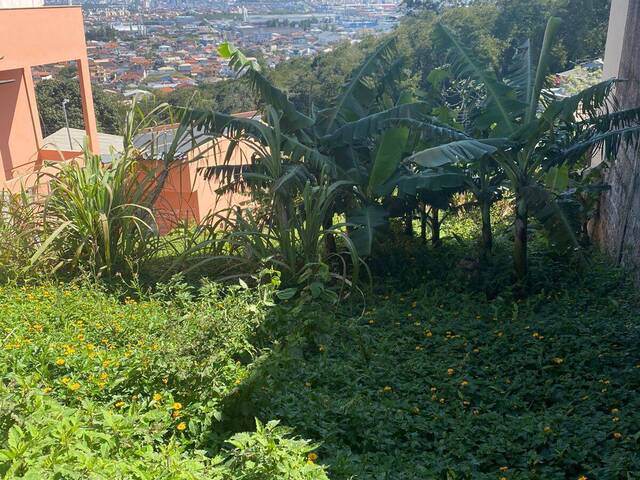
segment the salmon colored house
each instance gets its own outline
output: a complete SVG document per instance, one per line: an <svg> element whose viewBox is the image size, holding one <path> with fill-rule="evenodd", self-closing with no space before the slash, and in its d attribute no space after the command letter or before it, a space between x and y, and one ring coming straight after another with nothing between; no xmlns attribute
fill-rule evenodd
<svg viewBox="0 0 640 480"><path fill-rule="evenodd" d="M88 146L93 153L102 155L103 161L108 162L108 152L100 149L100 139L111 148L117 143L113 135L98 134L92 96L89 67L81 7L37 7L0 8L0 195L4 192L17 193L24 189L36 196L45 195L49 192L46 183L38 181L42 173L54 173L51 162L82 162L83 137L88 138ZM200 222L211 213L227 209L245 199L234 194L218 195L216 181L207 181L201 173L226 154L228 142L212 139L194 149L187 145L177 154L175 165L171 170L155 206L160 232L165 233L179 222ZM31 69L44 65L68 61L76 61L80 85L85 131L66 129L43 139ZM141 135L141 143L152 137L165 147L172 142L161 136L170 136L176 126L166 126ZM238 165L247 163L250 152L242 145L234 153L231 163ZM162 163L162 151L158 156L153 155L144 162L150 170L158 170ZM39 0L0 0L0 7L8 1L30 3ZM249 112L241 116L253 116L256 112ZM56 141L52 144L49 137L55 137Z"/></svg>
<svg viewBox="0 0 640 480"><path fill-rule="evenodd" d="M34 187L38 172L42 169L44 161L65 161L78 156L82 152L48 149L44 144L32 76L32 67L68 61L76 61L80 86L85 129L91 151L98 152L98 135L93 103L81 7L37 7L33 8L0 8L0 189L16 192L23 188L28 190Z"/></svg>

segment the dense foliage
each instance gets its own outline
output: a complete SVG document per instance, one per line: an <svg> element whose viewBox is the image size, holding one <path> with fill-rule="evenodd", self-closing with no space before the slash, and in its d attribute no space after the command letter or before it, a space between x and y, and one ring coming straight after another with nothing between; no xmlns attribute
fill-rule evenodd
<svg viewBox="0 0 640 480"><path fill-rule="evenodd" d="M59 162L33 191L48 190L46 199L26 193L0 196L0 474L5 478L211 479L215 480L438 479L561 480L628 479L640 476L640 358L638 354L640 297L625 275L590 251L588 223L606 186L598 179L603 167L587 169L593 149L601 149L607 162L640 137L640 109L620 110L611 95L614 80L603 82L561 98L552 93L548 76L573 46L555 16L540 30L541 14L574 11L574 1L408 2L414 10L393 36L337 48L332 55L294 61L272 72L226 42L218 50L239 76L217 93L207 87L166 97L169 104L133 104L123 123L123 150L107 165L87 151L82 162ZM224 194L242 192L242 202L192 224L183 219L163 237L157 199L183 150L197 150L194 161L215 148L224 139L224 156L199 171ZM178 124L171 144L155 136L140 145L137 133L162 123ZM246 108L257 100L261 118L230 116L240 91ZM241 145L244 165L231 161ZM294 64L303 81L284 72Z"/></svg>
<svg viewBox="0 0 640 480"><path fill-rule="evenodd" d="M70 103L66 105L69 127L74 128L84 129L84 123L79 83L77 79L70 78L66 79L52 79L39 82L36 86L36 98L44 136L50 135L62 128L66 127L62 105L62 99L68 99ZM106 91L97 85L93 85L93 100L99 132L115 134L119 133L122 127L122 109L117 96Z"/></svg>
<svg viewBox="0 0 640 480"><path fill-rule="evenodd" d="M238 386L253 372L256 350L249 341L267 315L273 284L254 290L237 287L225 289L215 284L205 284L196 292L178 281L160 288L153 297L137 301L127 297L123 303L92 285L43 285L36 288L0 287L0 329L3 333L0 367L0 440L0 471L4 478L142 478L195 479L259 478L264 479L324 479L323 470L306 460L312 446L288 435L288 431L272 423L258 426L256 433L233 436L222 451L223 443L230 435L223 435L223 404L237 395Z"/></svg>
<svg viewBox="0 0 640 480"><path fill-rule="evenodd" d="M535 290L526 301L516 301L504 290L489 301L485 294L508 278L508 269L499 266L486 275L465 265L468 244L421 256L419 242L395 239L387 245L375 291L364 306L351 306L329 311L310 309L284 326L272 325L275 332L294 330L262 366L251 382L242 387L260 415L280 418L289 425L295 425L305 437L323 439L319 457L330 465L330 478L429 479L633 479L640 473L638 397L635 392L640 386L640 359L636 348L640 332L638 325L638 294L622 275L597 259L588 270L577 271L545 250L535 249Z"/></svg>

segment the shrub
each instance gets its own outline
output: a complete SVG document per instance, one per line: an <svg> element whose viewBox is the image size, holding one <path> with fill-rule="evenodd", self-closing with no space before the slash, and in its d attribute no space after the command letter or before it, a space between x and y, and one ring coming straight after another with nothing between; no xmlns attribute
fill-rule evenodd
<svg viewBox="0 0 640 480"><path fill-rule="evenodd" d="M178 279L160 289L152 298L139 300L128 298L122 303L95 285L45 285L33 288L10 286L0 287L0 446L0 472L6 478L177 478L212 479L244 478L233 472L273 472L260 478L323 479L322 468L306 464L307 442L290 438L283 428L270 423L254 435L234 437L231 451L222 450L225 434L219 421L223 419L222 403L236 394L239 385L249 376L258 353L249 341L267 314L277 277L254 288L206 283L196 291ZM273 466L285 459L292 476L278 476ZM257 448L265 442L268 448Z"/></svg>

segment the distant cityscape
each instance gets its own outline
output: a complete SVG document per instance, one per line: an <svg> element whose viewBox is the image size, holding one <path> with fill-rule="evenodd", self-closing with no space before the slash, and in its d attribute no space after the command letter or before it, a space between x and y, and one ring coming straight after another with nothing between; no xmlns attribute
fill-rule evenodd
<svg viewBox="0 0 640 480"><path fill-rule="evenodd" d="M258 56L270 67L292 58L310 56L329 51L339 42L358 42L365 36L388 32L396 26L402 13L399 0L370 0L330 1L296 0L282 1L248 0L239 1L157 0L79 2L74 0L74 5L82 4L84 16L90 70L93 82L127 97L148 95L156 91L167 92L204 83L213 83L234 76L226 60L217 55L217 46L226 40L250 54ZM34 81L56 77L68 64L45 65L33 70ZM48 0L45 5L68 5L70 1Z"/></svg>

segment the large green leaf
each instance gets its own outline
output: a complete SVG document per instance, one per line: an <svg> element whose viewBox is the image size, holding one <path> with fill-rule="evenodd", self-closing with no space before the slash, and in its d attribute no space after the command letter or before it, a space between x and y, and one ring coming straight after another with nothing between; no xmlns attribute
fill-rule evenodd
<svg viewBox="0 0 640 480"><path fill-rule="evenodd" d="M522 188L521 193L525 200L529 213L533 215L543 226L552 244L557 247L567 249L571 248L575 249L579 248L579 244L576 233L580 227L579 220L577 215L579 206L576 202L568 201L561 201L552 193L541 185L532 185Z"/></svg>
<svg viewBox="0 0 640 480"><path fill-rule="evenodd" d="M441 170L427 170L416 173L406 174L393 179L384 186L388 186L391 181L397 186L399 196L415 196L421 193L449 191L454 191L466 185L469 179L462 170L456 169L451 169Z"/></svg>
<svg viewBox="0 0 640 480"><path fill-rule="evenodd" d="M388 212L382 207L378 205L369 205L359 209L350 210L346 214L347 222L351 227L349 235L357 251L360 256L369 256L371 253L375 236L377 231L388 225Z"/></svg>
<svg viewBox="0 0 640 480"><path fill-rule="evenodd" d="M452 142L423 150L412 155L405 160L406 163L413 163L425 168L437 168L446 165L470 162L479 159L484 156L494 154L498 149L496 146L476 140L470 139Z"/></svg>
<svg viewBox="0 0 640 480"><path fill-rule="evenodd" d="M396 37L391 37L381 43L375 51L352 73L348 82L343 88L341 93L337 98L334 106L318 113L324 132L329 133L333 131L338 121L347 122L368 115L370 105L375 99L377 95L377 90L371 77L376 73L384 71L394 60Z"/></svg>
<svg viewBox="0 0 640 480"><path fill-rule="evenodd" d="M557 32L562 21L556 17L551 17L548 21L544 36L542 48L538 61L538 65L536 69L536 75L525 122L528 123L534 119L537 113L541 93L548 70L551 58L551 50Z"/></svg>
<svg viewBox="0 0 640 480"><path fill-rule="evenodd" d="M230 67L239 74L243 74L247 78L252 89L259 94L261 98L266 104L270 105L283 113L281 124L283 130L290 132L310 127L315 123L313 119L305 115L298 111L293 103L289 101L286 94L277 88L261 73L258 63L254 60L248 58L239 50L226 41L219 46L218 51L222 57L230 60Z"/></svg>
<svg viewBox="0 0 640 480"><path fill-rule="evenodd" d="M454 74L458 77L472 78L481 83L487 93L486 115L490 116L491 120L484 121L487 125L494 119L497 123L496 128L499 133L505 132L510 134L515 131L512 112L521 110L521 102L518 102L512 89L498 80L495 74L486 67L478 63L475 54L459 40L455 34L442 24L436 24L435 32L440 36L446 44L451 46L451 57Z"/></svg>
<svg viewBox="0 0 640 480"><path fill-rule="evenodd" d="M387 180L396 170L402 158L403 151L406 145L409 134L409 129L405 127L399 127L388 130L383 134L370 175L368 188L369 192Z"/></svg>
<svg viewBox="0 0 640 480"><path fill-rule="evenodd" d="M469 138L463 133L429 115L430 109L428 104L421 102L414 102L393 107L387 110L375 113L343 125L330 134L321 138L322 143L332 148L345 144L352 144L367 140L371 137L380 133L387 129L403 126L409 128L413 131L421 133L425 137L445 141Z"/></svg>
<svg viewBox="0 0 640 480"><path fill-rule="evenodd" d="M519 99L525 105L529 105L533 90L535 78L535 72L532 61L530 40L526 40L516 51L512 62L510 71L504 77L505 82L516 91Z"/></svg>

